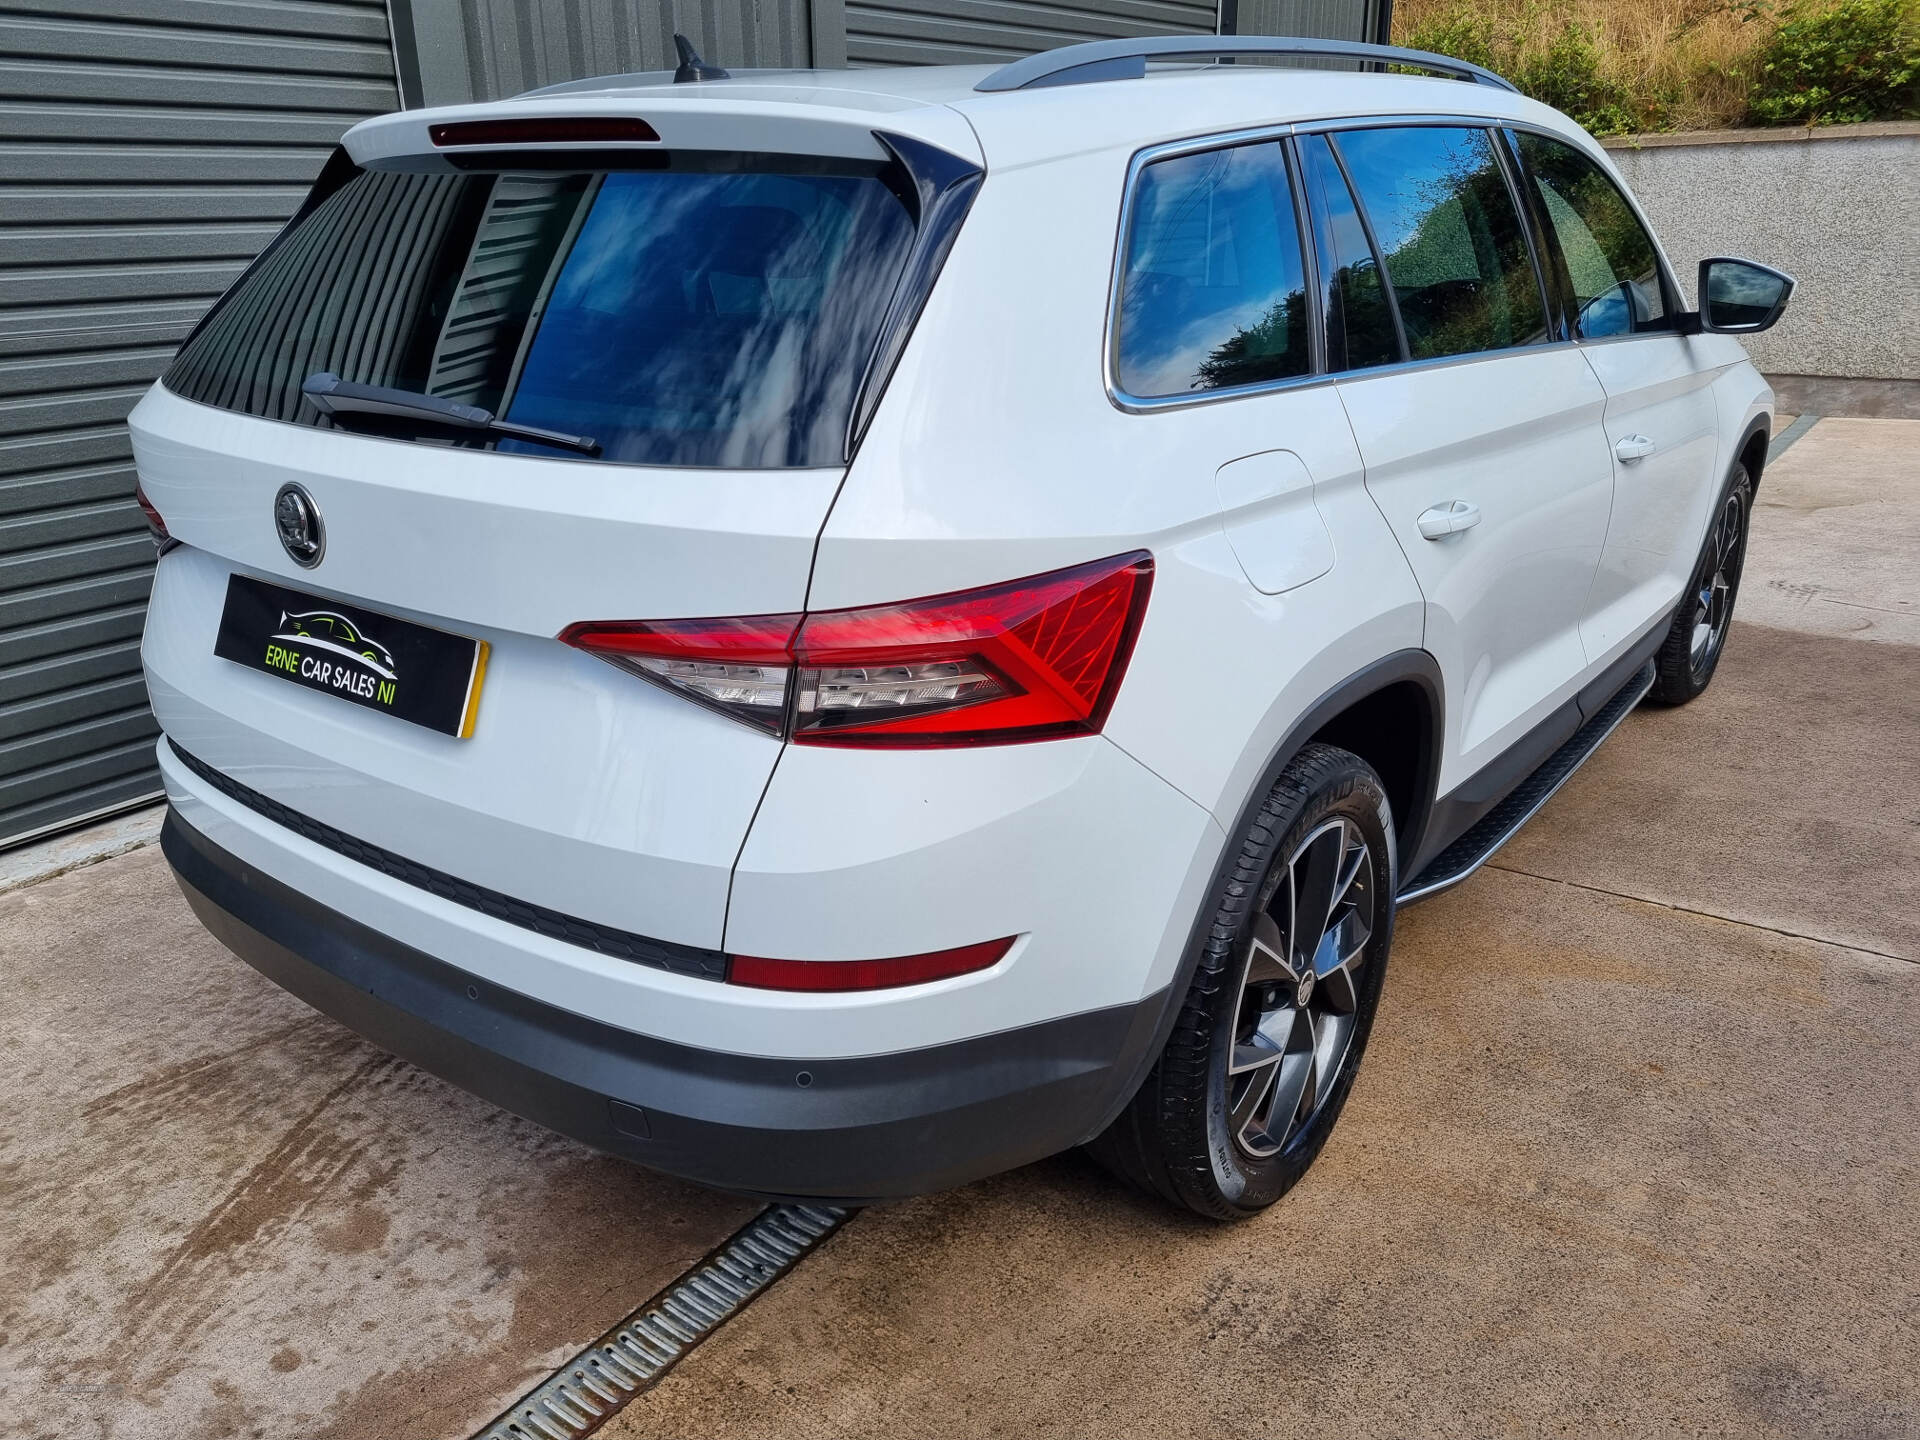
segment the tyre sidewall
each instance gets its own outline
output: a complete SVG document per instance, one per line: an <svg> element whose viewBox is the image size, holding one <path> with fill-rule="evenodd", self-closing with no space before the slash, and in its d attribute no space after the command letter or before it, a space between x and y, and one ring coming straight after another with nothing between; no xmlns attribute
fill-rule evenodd
<svg viewBox="0 0 1920 1440"><path fill-rule="evenodd" d="M1720 515L1736 490L1744 492L1739 558L1733 574L1728 620L1729 628L1738 600L1752 521L1754 489L1749 471L1743 462L1736 462L1709 511L1707 529L1688 579L1688 585L1674 613L1666 639L1656 657L1656 682L1649 698L1660 704L1677 705L1691 701L1707 689L1724 654L1726 635L1712 653L1704 669L1696 674L1692 660L1692 640L1695 594L1709 558Z"/></svg>
<svg viewBox="0 0 1920 1440"><path fill-rule="evenodd" d="M1344 1106L1363 1057L1381 993L1394 927L1394 900L1398 879L1390 803L1376 774L1355 755L1316 745L1289 766L1290 773L1305 760L1317 772L1314 786L1267 849L1266 872L1251 906L1242 906L1224 955L1214 946L1205 961L1225 964L1224 983L1212 988L1211 1043L1206 1111L1206 1145L1215 1187L1228 1206L1244 1214L1263 1209L1293 1186L1317 1157ZM1337 814L1353 819L1373 851L1380 909L1358 973L1356 1018L1347 1058L1332 1090L1308 1127L1276 1155L1257 1159L1240 1150L1231 1133L1228 1112L1227 1058L1231 1055L1240 976L1251 941L1252 925L1285 876L1278 862L1291 855L1311 830Z"/></svg>

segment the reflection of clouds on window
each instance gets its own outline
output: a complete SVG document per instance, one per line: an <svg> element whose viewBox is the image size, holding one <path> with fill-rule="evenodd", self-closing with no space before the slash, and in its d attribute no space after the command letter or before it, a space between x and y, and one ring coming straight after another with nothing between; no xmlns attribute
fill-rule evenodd
<svg viewBox="0 0 1920 1440"><path fill-rule="evenodd" d="M843 464L853 402L913 236L908 211L874 165L813 161L803 174L768 160L771 169L417 174L366 170L353 176L250 272L169 370L168 386L203 402L318 426L335 423L300 396L299 383L315 369L485 408L518 423L594 438L605 460L674 466L831 466ZM472 437L398 420L370 420L367 427L419 443L472 446ZM521 440L499 440L499 450L552 457L561 452Z"/></svg>
<svg viewBox="0 0 1920 1440"><path fill-rule="evenodd" d="M640 173L608 175L554 286L507 411L514 421L594 434L609 460L746 467L838 463L861 366L848 361L869 349L907 238L908 221L897 200L876 180L859 176Z"/></svg>
<svg viewBox="0 0 1920 1440"><path fill-rule="evenodd" d="M1269 142L1179 156L1152 163L1141 171L1130 215L1117 338L1117 378L1123 391L1140 396L1166 396L1306 374L1309 367L1302 258L1285 163L1278 145Z"/></svg>

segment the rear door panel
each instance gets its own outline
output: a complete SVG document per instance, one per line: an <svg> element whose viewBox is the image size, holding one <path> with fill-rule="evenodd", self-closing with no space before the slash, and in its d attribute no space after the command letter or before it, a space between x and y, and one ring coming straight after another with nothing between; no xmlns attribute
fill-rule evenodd
<svg viewBox="0 0 1920 1440"><path fill-rule="evenodd" d="M1606 531L1614 484L1601 426L1605 395L1581 355L1571 347L1553 347L1346 381L1340 386L1366 466L1367 485L1414 569L1427 603L1426 647L1440 662L1447 682L1447 740L1439 785L1444 794L1496 758L1568 698L1588 665L1579 630ZM1422 512L1455 500L1479 507L1480 523L1463 532L1428 541L1418 529Z"/></svg>

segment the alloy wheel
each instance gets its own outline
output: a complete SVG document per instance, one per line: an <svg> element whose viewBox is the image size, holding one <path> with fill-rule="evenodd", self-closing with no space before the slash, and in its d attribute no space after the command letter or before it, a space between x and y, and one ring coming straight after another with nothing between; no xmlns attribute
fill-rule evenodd
<svg viewBox="0 0 1920 1440"><path fill-rule="evenodd" d="M1351 820L1337 816L1316 827L1284 862L1284 869L1264 909L1255 917L1235 1011L1227 1079L1228 1124L1236 1145L1254 1159L1274 1155L1305 1134L1334 1090L1351 1051L1359 994L1356 978L1379 915L1375 858L1365 836Z"/></svg>
<svg viewBox="0 0 1920 1440"><path fill-rule="evenodd" d="M1690 641L1690 662L1696 677L1708 669L1725 641L1741 569L1745 536L1746 506L1745 493L1737 487L1726 496L1716 521L1693 595L1693 623Z"/></svg>

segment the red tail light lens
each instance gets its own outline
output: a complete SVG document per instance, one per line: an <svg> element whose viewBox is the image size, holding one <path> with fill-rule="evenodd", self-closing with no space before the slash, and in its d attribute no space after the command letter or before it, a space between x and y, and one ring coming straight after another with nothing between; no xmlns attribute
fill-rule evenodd
<svg viewBox="0 0 1920 1440"><path fill-rule="evenodd" d="M987 969L1004 957L1016 936L937 952L884 959L849 961L812 961L730 956L727 983L755 988L816 993L859 991L922 983Z"/></svg>
<svg viewBox="0 0 1920 1440"><path fill-rule="evenodd" d="M1144 551L1027 579L904 603L833 612L693 621L581 623L562 632L561 640L798 744L918 748L1015 742L1099 732L1113 703L1133 648L1151 585L1153 561Z"/></svg>
<svg viewBox="0 0 1920 1440"><path fill-rule="evenodd" d="M795 644L801 676L792 736L797 743L839 745L941 745L1002 742L1098 732L1112 704L1132 649L1151 582L1152 560L1142 552L998 586L901 604L807 615Z"/></svg>
<svg viewBox="0 0 1920 1440"><path fill-rule="evenodd" d="M142 485L136 480L135 498L144 515L150 530L157 544L164 545L171 540L164 519L146 494Z"/></svg>

